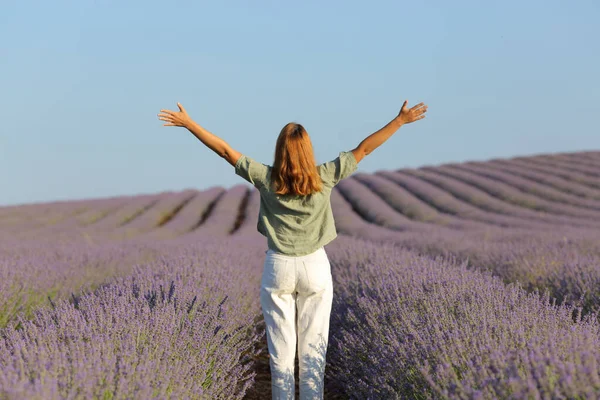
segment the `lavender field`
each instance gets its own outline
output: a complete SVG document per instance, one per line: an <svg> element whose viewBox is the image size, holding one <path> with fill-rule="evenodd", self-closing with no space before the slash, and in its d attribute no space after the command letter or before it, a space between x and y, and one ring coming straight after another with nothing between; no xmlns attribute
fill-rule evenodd
<svg viewBox="0 0 600 400"><path fill-rule="evenodd" d="M600 399L600 151L540 155L354 174L338 184L330 196L339 238L326 246L335 282L325 384L325 399ZM234 187L0 207L0 399L270 399L269 355L258 295L267 240L256 231L260 196L256 189L241 183Z"/></svg>

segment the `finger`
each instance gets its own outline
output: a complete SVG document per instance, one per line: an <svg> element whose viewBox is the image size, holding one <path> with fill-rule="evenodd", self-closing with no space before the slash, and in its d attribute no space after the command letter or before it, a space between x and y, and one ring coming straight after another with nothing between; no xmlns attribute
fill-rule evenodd
<svg viewBox="0 0 600 400"><path fill-rule="evenodd" d="M173 111L161 109L160 111L168 114L174 114L174 113Z"/></svg>
<svg viewBox="0 0 600 400"><path fill-rule="evenodd" d="M173 121L173 118L164 116L163 117L159 117L160 120L169 121Z"/></svg>
<svg viewBox="0 0 600 400"><path fill-rule="evenodd" d="M166 123L168 124L163 124L163 126L177 126L173 123Z"/></svg>
<svg viewBox="0 0 600 400"><path fill-rule="evenodd" d="M158 117L161 118L172 118L173 116L165 114L158 114Z"/></svg>
<svg viewBox="0 0 600 400"><path fill-rule="evenodd" d="M185 113L186 112L182 105L178 102L177 104L180 110L180 111Z"/></svg>
<svg viewBox="0 0 600 400"><path fill-rule="evenodd" d="M415 110L419 108L425 104L422 102L412 107L411 110Z"/></svg>
<svg viewBox="0 0 600 400"><path fill-rule="evenodd" d="M405 111L406 109L407 103L408 105L408 100L405 100L401 108L400 112Z"/></svg>

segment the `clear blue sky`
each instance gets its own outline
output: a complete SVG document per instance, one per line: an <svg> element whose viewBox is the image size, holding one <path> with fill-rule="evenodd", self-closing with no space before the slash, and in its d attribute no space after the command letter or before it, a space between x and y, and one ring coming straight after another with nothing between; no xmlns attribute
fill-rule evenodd
<svg viewBox="0 0 600 400"><path fill-rule="evenodd" d="M311 136L318 164L336 157L340 151L349 150L396 115L405 98L411 105L424 100L429 106L427 119L405 126L359 165L362 172L530 154L600 149L600 133L597 120L600 115L600 5L599 1L465 1L311 2L89 1L19 1L3 2L0 17L0 106L3 116L0 131L0 205L134 194L245 183L230 166L183 128L163 127L157 116L160 108L175 109L179 100L196 121L231 144L237 150L267 164L272 164L276 137L285 122L302 122Z"/></svg>

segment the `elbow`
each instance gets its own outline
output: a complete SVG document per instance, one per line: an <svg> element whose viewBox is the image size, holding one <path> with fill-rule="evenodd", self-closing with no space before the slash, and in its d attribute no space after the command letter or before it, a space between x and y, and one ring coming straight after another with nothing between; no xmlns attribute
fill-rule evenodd
<svg viewBox="0 0 600 400"><path fill-rule="evenodd" d="M359 151L361 154L361 158L370 154L374 149L370 147L365 145L366 146L361 146L359 147Z"/></svg>
<svg viewBox="0 0 600 400"><path fill-rule="evenodd" d="M367 144L363 143L360 143L355 150L362 156L364 156L368 155L372 152L373 148L372 150Z"/></svg>
<svg viewBox="0 0 600 400"><path fill-rule="evenodd" d="M227 150L228 149L222 148L224 149L220 149L216 150L216 152L221 158L225 158L225 159L229 158L229 154Z"/></svg>
<svg viewBox="0 0 600 400"><path fill-rule="evenodd" d="M356 160L357 164L367 155L371 152L369 151L364 147L359 146L359 147L353 150L352 151L353 154Z"/></svg>

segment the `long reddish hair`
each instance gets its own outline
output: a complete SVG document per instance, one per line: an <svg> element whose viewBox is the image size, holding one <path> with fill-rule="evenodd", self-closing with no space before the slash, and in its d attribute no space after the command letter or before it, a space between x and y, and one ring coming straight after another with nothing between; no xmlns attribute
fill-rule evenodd
<svg viewBox="0 0 600 400"><path fill-rule="evenodd" d="M316 163L310 138L307 132L302 125L292 122L290 122L283 127L277 139L271 179L275 193L282 195L288 194L303 195L308 195L322 190L322 182L316 167Z"/></svg>

